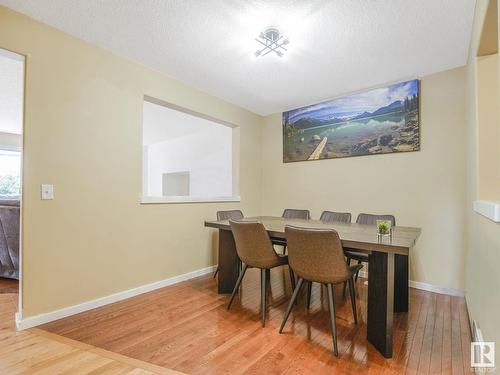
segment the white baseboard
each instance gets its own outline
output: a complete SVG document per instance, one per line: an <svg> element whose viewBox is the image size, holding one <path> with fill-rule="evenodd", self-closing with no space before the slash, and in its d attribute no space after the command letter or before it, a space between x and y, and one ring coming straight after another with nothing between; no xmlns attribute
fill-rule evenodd
<svg viewBox="0 0 500 375"><path fill-rule="evenodd" d="M441 287L426 283L417 281L409 280L409 286L416 289L427 291L435 293L449 295L453 296L464 297L465 293L462 291L450 288ZM368 273L366 270L362 270L359 272L359 276L364 278L368 278Z"/></svg>
<svg viewBox="0 0 500 375"><path fill-rule="evenodd" d="M148 292L184 281L207 274L214 272L218 266L215 265L159 281L141 286L89 301L57 310L23 319L20 312L16 313L15 317L17 329L22 330L30 328L56 320L83 312L129 298Z"/></svg>
<svg viewBox="0 0 500 375"><path fill-rule="evenodd" d="M214 266L208 267L148 284L135 288L127 290L72 306L23 319L20 312L16 313L15 318L17 329L22 330L30 328L73 315L96 308L126 299L187 280L214 272L218 266ZM450 288L445 288L425 283L410 280L409 285L413 288L432 292L436 293L464 297L464 292ZM368 278L368 272L364 270L360 270L359 277Z"/></svg>
<svg viewBox="0 0 500 375"><path fill-rule="evenodd" d="M422 282L414 281L410 280L409 285L410 287L435 293L448 295L453 296L462 297L466 296L464 292L456 289L437 286L430 284Z"/></svg>
<svg viewBox="0 0 500 375"><path fill-rule="evenodd" d="M479 342L485 342L482 332L476 320L473 320L472 323L472 341Z"/></svg>

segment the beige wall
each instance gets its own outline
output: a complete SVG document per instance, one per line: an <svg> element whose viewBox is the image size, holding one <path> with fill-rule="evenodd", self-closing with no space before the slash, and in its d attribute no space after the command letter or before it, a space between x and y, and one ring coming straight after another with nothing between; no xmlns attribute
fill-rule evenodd
<svg viewBox="0 0 500 375"><path fill-rule="evenodd" d="M475 63L477 74L476 86L478 130L478 142L481 146L478 150L478 198L485 200L500 200L500 132L499 125L500 121L499 98L499 63L498 54L492 54L490 55L478 57Z"/></svg>
<svg viewBox="0 0 500 375"><path fill-rule="evenodd" d="M267 214L280 215L284 207L310 208L313 217L318 218L323 210L352 212L354 220L359 212L390 213L395 214L398 225L422 227L422 234L410 258L411 279L443 287L464 290L463 261L464 250L463 231L464 217L463 202L465 198L464 109L464 88L465 70L461 68L421 78L421 152L416 152L282 164L281 114L267 116L262 134L263 152L263 170L262 211Z"/></svg>
<svg viewBox="0 0 500 375"><path fill-rule="evenodd" d="M126 60L23 16L0 6L0 47L27 55L24 156L23 289L24 318L86 301L212 265L215 261L212 249L212 231L203 227L204 220L212 218L217 209L239 207L249 214L256 214L260 204L260 125L261 117L196 90L158 73ZM240 186L241 203L146 205L138 204L142 186L142 108L144 94L241 126ZM40 201L39 188L41 183L54 183L55 201Z"/></svg>
<svg viewBox="0 0 500 375"><path fill-rule="evenodd" d="M486 341L493 341L497 343L496 357L497 369L500 362L500 351L498 347L500 343L500 274L497 269L500 262L500 225L474 212L472 208L472 202L478 198L478 159L480 148L478 141L479 123L478 124L477 87L478 83L476 76L477 62L475 58L479 43L481 31L488 3L487 1L479 1L476 6L475 22L469 61L467 68L466 104L467 110L467 144L466 152L467 158L467 192L465 208L466 212L466 227L467 244L465 282L466 297L470 318L477 321ZM497 121L495 125L500 133L500 125ZM500 84L497 80L496 85ZM498 78L498 74L494 75Z"/></svg>

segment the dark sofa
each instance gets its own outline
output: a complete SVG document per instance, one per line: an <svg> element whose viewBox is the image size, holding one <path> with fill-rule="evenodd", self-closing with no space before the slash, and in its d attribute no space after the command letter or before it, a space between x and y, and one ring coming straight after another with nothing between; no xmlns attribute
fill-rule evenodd
<svg viewBox="0 0 500 375"><path fill-rule="evenodd" d="M0 277L19 279L19 248L20 226L20 209L19 200L0 200Z"/></svg>

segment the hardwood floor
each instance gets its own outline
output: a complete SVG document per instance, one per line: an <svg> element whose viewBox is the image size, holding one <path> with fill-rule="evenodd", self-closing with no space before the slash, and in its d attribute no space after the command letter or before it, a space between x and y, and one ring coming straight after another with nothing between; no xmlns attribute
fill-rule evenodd
<svg viewBox="0 0 500 375"><path fill-rule="evenodd" d="M3 278L0 277L0 294L9 293L18 293L18 289L19 283L18 281L13 279Z"/></svg>
<svg viewBox="0 0 500 375"><path fill-rule="evenodd" d="M278 334L278 328L291 293L287 269L282 267L272 270L269 298L268 320L265 328L261 328L259 311L260 307L260 282L258 270L249 270L244 280L240 296L236 298L230 311L225 308L230 296L217 294L216 282L210 275L195 279L47 324L41 329L130 357L191 374L288 374L355 373L462 374L469 371L470 332L464 299L410 289L410 312L394 314L394 357L389 360L382 357L366 340L366 309L367 289L361 278L357 284L359 324L354 325L349 298L343 299L340 286L335 292L338 338L340 357L332 356L332 341L328 324L328 311L324 288L314 284L310 311L305 308L305 293L302 293L299 305L295 307L282 334Z"/></svg>
<svg viewBox="0 0 500 375"><path fill-rule="evenodd" d="M16 331L14 320L14 314L17 309L17 294L0 294L0 375L15 375L19 374L32 375L38 374L53 375L65 374L76 375L84 374L105 375L173 375L181 373L130 358L38 329L34 329L23 331Z"/></svg>

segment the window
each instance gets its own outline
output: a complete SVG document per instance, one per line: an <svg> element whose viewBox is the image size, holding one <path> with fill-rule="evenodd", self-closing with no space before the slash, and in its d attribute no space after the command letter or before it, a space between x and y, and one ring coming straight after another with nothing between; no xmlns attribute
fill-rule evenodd
<svg viewBox="0 0 500 375"><path fill-rule="evenodd" d="M233 178L233 171L235 163L233 156L233 147L236 127L153 99L148 98L144 100L143 117L143 203L157 203L187 201L234 201L238 199Z"/></svg>
<svg viewBox="0 0 500 375"><path fill-rule="evenodd" d="M16 199L20 198L21 156L23 112L24 90L24 57L6 50L0 49L0 199Z"/></svg>
<svg viewBox="0 0 500 375"><path fill-rule="evenodd" d="M18 197L20 194L20 178L21 156L20 152L16 151L12 151L0 150L0 197Z"/></svg>

